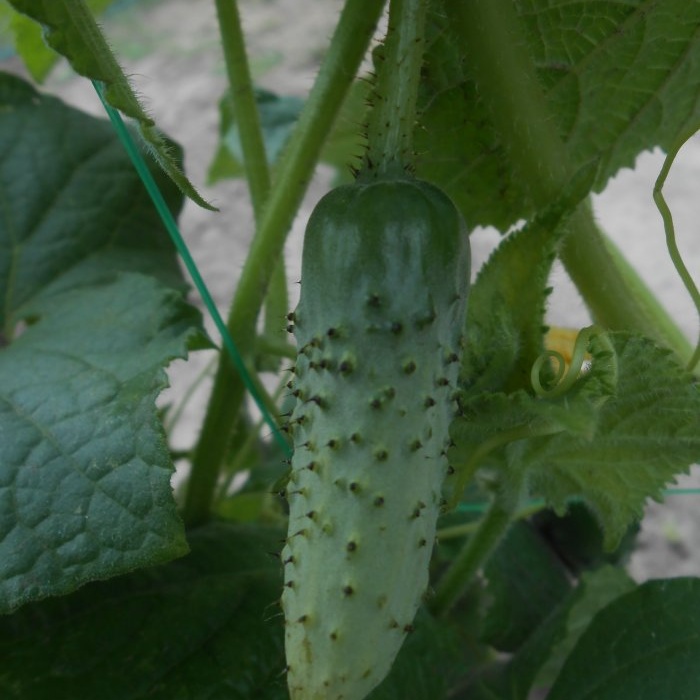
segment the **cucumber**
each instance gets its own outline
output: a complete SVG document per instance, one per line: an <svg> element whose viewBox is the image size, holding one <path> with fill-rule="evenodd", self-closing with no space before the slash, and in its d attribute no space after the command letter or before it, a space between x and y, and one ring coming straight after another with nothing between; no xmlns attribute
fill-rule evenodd
<svg viewBox="0 0 700 700"><path fill-rule="evenodd" d="M315 208L305 232L300 301L291 319L299 353L289 386L298 400L288 423L295 442L289 486L289 531L283 551L285 626L288 684L292 700L362 700L387 674L428 588L428 570L442 498L441 486L447 471L448 427L454 413L453 394L460 364L465 305L469 281L469 247L462 220L449 198L433 185L414 179L395 179L343 186L328 193Z"/></svg>

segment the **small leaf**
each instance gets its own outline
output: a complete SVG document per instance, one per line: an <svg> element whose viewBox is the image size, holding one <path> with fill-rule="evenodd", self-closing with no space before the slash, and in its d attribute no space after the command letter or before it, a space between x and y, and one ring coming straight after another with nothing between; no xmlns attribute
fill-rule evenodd
<svg viewBox="0 0 700 700"><path fill-rule="evenodd" d="M618 598L598 613L573 650L548 696L548 700L657 700L661 698L694 698L700 696L700 674L694 672L694 662L700 655L700 580L695 578L648 581L632 592Z"/></svg>
<svg viewBox="0 0 700 700"><path fill-rule="evenodd" d="M614 550L630 525L640 518L647 498L660 498L663 486L700 459L700 391L690 375L679 367L667 352L647 339L622 333L606 334L615 347L614 359L603 344L593 348L593 368L582 376L569 391L555 399L536 399L521 391L510 394L486 394L462 397L462 415L455 419L449 431L454 442L449 458L460 473L458 491L478 468L488 467L502 473L501 488L508 488L510 469L525 471L531 497L541 497L561 514L566 511L568 501L583 499L598 518L604 532L604 548Z"/></svg>
<svg viewBox="0 0 700 700"><path fill-rule="evenodd" d="M570 597L571 604L567 612L565 633L555 646L546 663L538 673L537 685L551 685L549 679L555 678L566 659L597 613L611 602L637 588L636 584L621 567L607 565L591 572L584 572L574 594ZM513 668L517 668L516 662Z"/></svg>
<svg viewBox="0 0 700 700"><path fill-rule="evenodd" d="M8 0L18 10L44 26L46 40L49 46L67 59L78 74L105 85L105 96L109 104L127 116L137 121L140 133L156 161L183 193L200 206L211 210L215 209L203 199L186 177L167 142L156 128L153 119L147 115L137 98L84 0Z"/></svg>
<svg viewBox="0 0 700 700"><path fill-rule="evenodd" d="M256 101L259 113L260 122L268 163L273 164L277 159L289 136L297 120L303 104L300 98L289 96L283 97L263 89L256 89ZM242 176L244 172L244 161L240 136L233 112L230 93L227 91L219 102L220 126L220 144L208 174L209 183L214 183L222 179Z"/></svg>
<svg viewBox="0 0 700 700"><path fill-rule="evenodd" d="M562 434L531 441L520 454L523 466L529 471L532 493L543 497L553 506L563 511L567 500L582 496L591 507L604 526L606 550L613 550L630 524L640 518L647 498L660 498L663 486L700 459L700 392L690 376L675 364L669 353L643 338L616 332L610 335L617 351L619 372L616 395L601 406L595 436L589 439Z"/></svg>
<svg viewBox="0 0 700 700"><path fill-rule="evenodd" d="M465 328L469 338L463 358L462 384L471 393L530 388L530 368L543 349L543 329L548 280L558 244L566 232L566 220L590 189L595 170L591 163L577 173L563 189L558 199L531 222L503 240L480 271L471 289Z"/></svg>
<svg viewBox="0 0 700 700"><path fill-rule="evenodd" d="M369 87L367 81L358 80L353 83L346 97L338 117L329 137L324 144L319 160L336 168L336 184L348 181L350 174L349 165L362 154L362 139L359 133L367 108L366 103ZM258 87L256 97L264 143L269 165L274 166L295 126L304 101L294 96L282 96ZM227 91L219 102L220 126L220 139L219 146L209 169L208 180L213 183L225 178L240 177L244 175L244 164L239 132L234 118L230 97Z"/></svg>

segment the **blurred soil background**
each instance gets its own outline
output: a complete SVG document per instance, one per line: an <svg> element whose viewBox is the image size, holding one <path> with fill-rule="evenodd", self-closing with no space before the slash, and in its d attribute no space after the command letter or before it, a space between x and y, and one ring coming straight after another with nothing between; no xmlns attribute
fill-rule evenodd
<svg viewBox="0 0 700 700"><path fill-rule="evenodd" d="M212 185L207 182L207 171L216 152L219 136L219 101L227 85L213 0L119 0L101 21L119 58L159 127L184 147L187 176L221 212L211 213L187 202L180 220L181 231L222 313L226 314L252 234L253 220L245 181L229 180ZM240 0L240 6L255 84L282 95L306 97L328 44L341 3L337 0ZM635 169L622 172L594 202L597 218L669 310L693 343L697 332L698 316L670 261L664 241L663 224L652 200L652 188L664 157L659 151L641 155ZM700 493L668 496L663 503L650 503L629 569L635 579L700 574ZM684 147L671 173L665 192L675 220L680 246L688 267L697 280L700 269L700 236L697 229L700 216L700 138ZM295 305L304 225L316 201L331 184L333 173L328 167L320 167L313 181L287 243L287 267L291 288L291 307ZM105 115L89 81L75 76L64 61L55 67L43 89L95 115ZM555 269L549 316L550 324L581 328L591 321L562 268ZM212 359L211 352L194 353L188 362L174 362L169 371L172 386L161 398L163 403L178 403ZM176 449L188 449L196 439L209 387L205 380L187 404L171 442ZM473 272L478 269L500 237L492 230L477 230L472 236ZM23 73L23 67L7 46L0 45L0 69ZM684 488L700 488L700 470L696 470L675 485ZM210 320L206 320L214 341L219 339ZM192 302L204 308L193 293Z"/></svg>

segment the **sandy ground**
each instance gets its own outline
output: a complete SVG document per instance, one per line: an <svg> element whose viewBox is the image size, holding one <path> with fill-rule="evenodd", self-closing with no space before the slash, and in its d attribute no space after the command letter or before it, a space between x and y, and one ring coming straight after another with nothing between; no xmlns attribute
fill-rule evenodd
<svg viewBox="0 0 700 700"><path fill-rule="evenodd" d="M103 22L116 51L160 127L185 147L187 175L221 211L213 214L188 203L180 220L182 232L222 312L226 312L252 233L252 215L245 183L239 180L206 186L206 171L215 151L218 134L218 100L226 86L214 7L210 0L143 0L129 4ZM304 96L309 89L334 26L339 0L241 0L240 4L255 80L259 85L279 93ZM624 248L632 262L692 340L697 332L697 315L667 256L661 220L650 195L662 161L661 153L645 153L639 159L635 170L622 172L595 201L596 215L614 240ZM700 527L700 496L676 496L649 506L638 550L629 567L636 579L700 573L700 551L696 545ZM700 179L700 140L693 141L682 151L669 180L666 194L675 217L682 250L691 272L700 270L700 236L694 235L698 209L696 193ZM553 278L554 290L549 314L552 324L583 327L590 319L564 272L558 267ZM45 88L71 103L100 116L103 111L88 82L74 77L66 65L56 67ZM299 256L305 219L329 182L329 172L320 169L312 183L287 243L287 263L290 281L299 279ZM211 359L206 353L198 353L186 363L176 362L170 369L172 387L162 399L176 401ZM206 382L187 408L174 439L175 446L186 448L195 440L207 391ZM486 230L472 235L475 271L499 239L495 232ZM698 475L682 479L682 486L700 486Z"/></svg>

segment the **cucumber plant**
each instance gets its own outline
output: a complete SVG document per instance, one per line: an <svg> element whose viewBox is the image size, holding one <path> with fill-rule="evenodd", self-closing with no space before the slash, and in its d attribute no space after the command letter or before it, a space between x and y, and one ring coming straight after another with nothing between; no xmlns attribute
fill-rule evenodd
<svg viewBox="0 0 700 700"><path fill-rule="evenodd" d="M699 308L694 276L682 261L662 187L674 158L699 122L700 0L612 3L504 0L345 0L314 85L303 104L253 89L237 0L215 0L229 87L222 100L222 136L211 177L246 175L257 229L237 284L199 436L189 451L167 450L179 413L159 415L155 402L171 359L217 343L204 336L198 316L182 299L184 284L170 240L183 197L211 207L183 175L179 154L144 111L94 18L110 3L99 0L9 0L0 10L28 67L41 82L58 54L97 85L115 127L67 106L14 75L0 74L0 279L3 296L0 353L0 689L7 698L254 698L304 700L520 698L546 690L549 700L628 698L697 697L700 680L686 669L700 631L700 584L695 577L634 582L624 569L645 504L700 458L699 353L596 223L589 198L645 149L660 146L669 154L654 191L676 269ZM290 310L282 248L318 161L341 165L341 183L319 200L306 227L299 304ZM554 260L561 260L589 308L593 324L586 329L547 329L546 307ZM505 235L486 263L471 274L468 234L479 225L493 225ZM190 467L175 499L169 479L175 457ZM132 119L147 148L141 153L117 112ZM247 392L258 402L264 421L249 407ZM377 27L388 5L386 37Z"/></svg>

